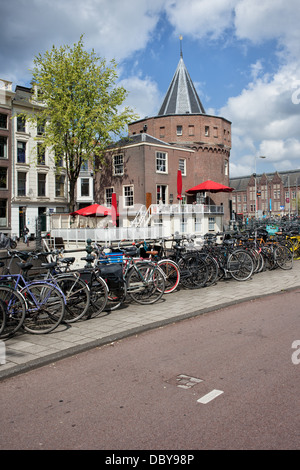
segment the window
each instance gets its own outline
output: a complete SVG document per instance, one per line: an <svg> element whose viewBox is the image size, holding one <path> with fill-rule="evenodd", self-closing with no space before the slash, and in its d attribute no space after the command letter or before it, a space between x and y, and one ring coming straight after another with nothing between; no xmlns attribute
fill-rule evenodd
<svg viewBox="0 0 300 470"><path fill-rule="evenodd" d="M179 159L179 168L178 168L181 172L181 174L185 176L186 174L186 160L184 159Z"/></svg>
<svg viewBox="0 0 300 470"><path fill-rule="evenodd" d="M56 197L64 197L64 191L65 179L65 175L56 175L55 178L55 193Z"/></svg>
<svg viewBox="0 0 300 470"><path fill-rule="evenodd" d="M123 175L124 173L124 167L123 156L122 154L120 155L115 155L113 158L113 174L116 175Z"/></svg>
<svg viewBox="0 0 300 470"><path fill-rule="evenodd" d="M156 171L159 172L167 173L167 154L163 152L156 152Z"/></svg>
<svg viewBox="0 0 300 470"><path fill-rule="evenodd" d="M7 115L5 114L0 113L0 128L3 129L7 129Z"/></svg>
<svg viewBox="0 0 300 470"><path fill-rule="evenodd" d="M124 186L123 190L124 198L124 207L134 206L133 205L133 186Z"/></svg>
<svg viewBox="0 0 300 470"><path fill-rule="evenodd" d="M218 127L214 127L214 137L217 138L218 136Z"/></svg>
<svg viewBox="0 0 300 470"><path fill-rule="evenodd" d="M214 231L215 227L215 218L213 217L209 217L209 223L208 227L209 231Z"/></svg>
<svg viewBox="0 0 300 470"><path fill-rule="evenodd" d="M45 147L40 143L38 143L37 146L37 161L38 165L45 165Z"/></svg>
<svg viewBox="0 0 300 470"><path fill-rule="evenodd" d="M0 136L0 158L4 158L7 159L7 137Z"/></svg>
<svg viewBox="0 0 300 470"><path fill-rule="evenodd" d="M160 127L160 138L161 138L165 137L165 127Z"/></svg>
<svg viewBox="0 0 300 470"><path fill-rule="evenodd" d="M58 167L63 167L63 156L61 151L55 150L55 165Z"/></svg>
<svg viewBox="0 0 300 470"><path fill-rule="evenodd" d="M4 167L0 167L0 189L7 189L7 168Z"/></svg>
<svg viewBox="0 0 300 470"><path fill-rule="evenodd" d="M7 225L7 200L5 199L0 199L0 226L2 227L6 227Z"/></svg>
<svg viewBox="0 0 300 470"><path fill-rule="evenodd" d="M89 178L81 178L81 197L89 197L90 193L89 188Z"/></svg>
<svg viewBox="0 0 300 470"><path fill-rule="evenodd" d="M205 126L205 136L209 136L209 126Z"/></svg>
<svg viewBox="0 0 300 470"><path fill-rule="evenodd" d="M42 173L39 173L38 176L38 195L39 197L43 197L46 196L46 174Z"/></svg>
<svg viewBox="0 0 300 470"><path fill-rule="evenodd" d="M250 187L249 196L251 201L255 200L256 198L255 191L255 187L253 186L254 187Z"/></svg>
<svg viewBox="0 0 300 470"><path fill-rule="evenodd" d="M196 216L194 220L194 228L195 232L201 232L202 230L202 219L199 214L196 214Z"/></svg>
<svg viewBox="0 0 300 470"><path fill-rule="evenodd" d="M224 173L227 177L228 173L228 160L225 160L224 163Z"/></svg>
<svg viewBox="0 0 300 470"><path fill-rule="evenodd" d="M157 185L157 203L162 202L164 204L166 204L167 186L165 185Z"/></svg>
<svg viewBox="0 0 300 470"><path fill-rule="evenodd" d="M26 196L26 179L27 175L26 172L18 172L17 175L17 192L18 196L23 197L21 196Z"/></svg>
<svg viewBox="0 0 300 470"><path fill-rule="evenodd" d="M274 192L274 199L280 199L280 184L276 184L273 186Z"/></svg>
<svg viewBox="0 0 300 470"><path fill-rule="evenodd" d="M83 171L88 171L89 167L88 169L88 161L84 161L83 163L82 161L81 168L80 170Z"/></svg>
<svg viewBox="0 0 300 470"><path fill-rule="evenodd" d="M40 120L37 125L37 135L43 135L45 131L45 122L44 120Z"/></svg>
<svg viewBox="0 0 300 470"><path fill-rule="evenodd" d="M105 191L105 198L106 206L110 207L112 203L112 198L113 188L106 188Z"/></svg>
<svg viewBox="0 0 300 470"><path fill-rule="evenodd" d="M25 117L21 116L17 116L17 132L25 132L25 123L26 125Z"/></svg>
<svg viewBox="0 0 300 470"><path fill-rule="evenodd" d="M20 163L25 163L26 161L26 142L17 141L17 162Z"/></svg>
<svg viewBox="0 0 300 470"><path fill-rule="evenodd" d="M177 135L182 135L182 127L183 126L179 125L177 127Z"/></svg>

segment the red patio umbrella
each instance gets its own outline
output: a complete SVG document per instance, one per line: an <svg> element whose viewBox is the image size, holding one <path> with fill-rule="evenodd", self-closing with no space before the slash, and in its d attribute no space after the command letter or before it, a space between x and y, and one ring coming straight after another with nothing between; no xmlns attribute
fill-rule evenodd
<svg viewBox="0 0 300 470"><path fill-rule="evenodd" d="M112 195L112 196L111 215L113 224L114 225L116 226L117 225L116 220L118 215L117 210L117 202L116 193L113 192Z"/></svg>
<svg viewBox="0 0 300 470"><path fill-rule="evenodd" d="M219 183L209 180L206 181L186 191L186 193L208 192L216 193L219 192L231 192L235 189Z"/></svg>
<svg viewBox="0 0 300 470"><path fill-rule="evenodd" d="M182 175L181 170L178 170L177 175L177 198L178 200L182 200L183 199L182 194Z"/></svg>
<svg viewBox="0 0 300 470"><path fill-rule="evenodd" d="M70 213L71 216L79 215L87 217L100 216L104 216L111 215L111 209L96 203L96 204L91 205Z"/></svg>

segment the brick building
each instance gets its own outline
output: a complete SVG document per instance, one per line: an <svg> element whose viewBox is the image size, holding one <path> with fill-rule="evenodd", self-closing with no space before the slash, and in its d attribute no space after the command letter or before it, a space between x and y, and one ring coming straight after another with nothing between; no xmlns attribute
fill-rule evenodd
<svg viewBox="0 0 300 470"><path fill-rule="evenodd" d="M229 198L228 193L188 195L184 192L208 179L229 186L229 163L231 144L231 123L223 117L207 115L196 91L185 65L181 54L177 68L158 114L152 117L146 117L128 125L128 137L120 141L106 153L106 162L96 166L95 185L95 201L110 206L112 192L116 193L120 211L128 209L133 215L136 211L136 205L165 204L177 204L177 170L181 169L182 179L183 202L188 203L209 201L211 205L223 205L225 222L230 219Z"/></svg>
<svg viewBox="0 0 300 470"><path fill-rule="evenodd" d="M232 203L232 208L236 219L244 220L247 218L256 217L284 216L291 216L298 215L299 211L300 179L300 170L294 170L292 171L268 173L240 177L230 179L230 185L235 190L231 193ZM257 193L255 196L255 188Z"/></svg>

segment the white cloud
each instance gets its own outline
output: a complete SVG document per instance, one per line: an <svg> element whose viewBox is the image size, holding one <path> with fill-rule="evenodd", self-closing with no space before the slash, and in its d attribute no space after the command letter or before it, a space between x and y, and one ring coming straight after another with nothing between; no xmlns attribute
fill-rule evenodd
<svg viewBox="0 0 300 470"><path fill-rule="evenodd" d="M241 39L248 39L255 43L259 43L265 40L278 40L278 45L284 48L286 52L291 53L295 58L299 53L300 49L299 40L299 27L300 17L299 0L239 0L235 9L235 25L237 37Z"/></svg>
<svg viewBox="0 0 300 470"><path fill-rule="evenodd" d="M110 61L113 57L118 61L128 57L134 52L145 48L152 32L156 26L164 0L130 0L129 4L123 0L87 0L83 2L79 0L37 0L26 2L19 0L1 3L1 15L2 19L0 35L1 41L0 57L1 69L1 78L8 78L14 76L19 76L18 84L24 84L30 77L28 69L37 53L43 53L54 45L58 47L66 44L71 45L77 42L82 34L84 34L84 44L87 49L94 48L98 55Z"/></svg>
<svg viewBox="0 0 300 470"><path fill-rule="evenodd" d="M269 167L270 171L300 167L300 143L299 139L300 119L300 104L294 104L293 95L299 86L300 64L295 62L282 66L278 72L272 77L268 75L252 80L239 96L230 97L225 107L220 110L220 114L225 116L232 121L232 132L233 136L232 143L231 175L235 176L243 167L241 161L245 163L243 174L253 171L248 163L250 149L253 156L262 154L268 156L263 169ZM249 155L247 160L241 160L245 153Z"/></svg>
<svg viewBox="0 0 300 470"><path fill-rule="evenodd" d="M219 38L225 30L233 25L234 15L234 8L239 0L189 0L167 0L165 6L169 21L174 26L176 34L188 35L198 39L203 38L208 35L213 39Z"/></svg>
<svg viewBox="0 0 300 470"><path fill-rule="evenodd" d="M163 97L160 96L158 89L157 84L149 78L144 79L134 76L121 80L117 85L122 86L127 90L129 90L129 94L124 103L124 105L133 108L134 112L138 114L142 120L145 116L152 116L157 114L160 106L162 102Z"/></svg>

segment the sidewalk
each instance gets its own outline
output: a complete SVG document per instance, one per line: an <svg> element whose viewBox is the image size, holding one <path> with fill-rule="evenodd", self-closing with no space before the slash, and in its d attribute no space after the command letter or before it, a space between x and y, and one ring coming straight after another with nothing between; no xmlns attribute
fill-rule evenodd
<svg viewBox="0 0 300 470"><path fill-rule="evenodd" d="M97 318L86 321L80 321L70 325L61 325L51 333L46 335L21 334L0 342L1 351L5 350L5 363L0 366L0 380L7 378L76 354L92 348L113 342L120 339L218 309L251 299L292 289L300 288L300 261L295 261L292 270L285 271L280 269L256 274L249 281L239 282L232 279L219 282L214 286L192 290L181 290L164 296L160 301L150 306L131 303L126 304L124 308L119 309L108 314L104 312Z"/></svg>

